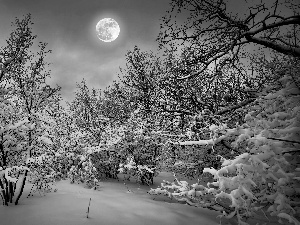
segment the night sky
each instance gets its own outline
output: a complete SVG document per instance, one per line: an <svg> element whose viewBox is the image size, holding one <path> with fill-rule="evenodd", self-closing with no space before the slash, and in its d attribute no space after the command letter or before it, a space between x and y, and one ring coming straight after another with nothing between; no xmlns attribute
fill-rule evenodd
<svg viewBox="0 0 300 225"><path fill-rule="evenodd" d="M146 51L151 50L156 53L157 48L157 44L155 40L158 36L160 24L160 20L170 8L169 4L171 0L0 0L0 46L4 46L5 42L12 30L11 23L17 17L21 19L26 14L31 13L34 24L33 31L38 37L36 43L40 41L48 43L48 48L53 51L45 61L52 63L51 68L51 79L49 83L54 86L57 84L62 87L61 93L64 100L71 101L74 96L74 92L76 88L76 83L85 78L89 87L99 88L103 89L112 83L116 79L119 72L119 67L125 68L125 55L128 50L132 50L135 45ZM119 37L114 41L109 43L100 41L97 37L95 27L98 21L106 17L113 18L119 23L121 31ZM249 9L247 4L252 5L255 1L257 4L260 0L243 1L241 0L230 0L227 9L234 14L236 13L249 15ZM254 47L250 45L246 47L250 50ZM280 9L281 12L287 9Z"/></svg>
<svg viewBox="0 0 300 225"><path fill-rule="evenodd" d="M48 48L53 51L45 60L52 64L50 68L52 72L49 83L54 86L57 84L62 87L62 97L68 101L73 100L76 83L85 78L89 86L104 89L116 79L119 71L119 67L125 67L125 55L128 50L133 50L134 45L138 45L143 50L157 50L157 45L155 40L158 34L160 21L159 20L169 8L169 0L53 0L49 1L43 0L0 0L0 46L4 46L6 40L13 29L11 23L17 18L21 19L26 14L31 13L34 24L33 31L37 36L36 43L40 41L48 43ZM114 19L119 23L121 31L119 36L115 41L108 43L103 42L98 39L96 35L95 27L98 21L106 16Z"/></svg>

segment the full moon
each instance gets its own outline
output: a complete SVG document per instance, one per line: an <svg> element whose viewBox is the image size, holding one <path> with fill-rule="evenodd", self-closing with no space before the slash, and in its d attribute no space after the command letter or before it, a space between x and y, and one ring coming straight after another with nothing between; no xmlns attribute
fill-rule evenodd
<svg viewBox="0 0 300 225"><path fill-rule="evenodd" d="M118 24L114 19L110 18L104 18L97 23L96 27L97 37L102 41L107 42L111 42L115 40L118 36L120 32L120 28Z"/></svg>

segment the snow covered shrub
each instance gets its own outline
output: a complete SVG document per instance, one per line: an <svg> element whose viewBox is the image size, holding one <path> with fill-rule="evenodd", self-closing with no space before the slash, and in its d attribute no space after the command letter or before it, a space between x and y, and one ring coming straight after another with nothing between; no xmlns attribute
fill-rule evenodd
<svg viewBox="0 0 300 225"><path fill-rule="evenodd" d="M68 173L73 166L77 166L80 161L80 158L82 155L75 154L74 152L65 152L59 151L61 152L56 152L53 157L53 169L54 169L56 173L56 177L59 181L61 179L65 179L68 177Z"/></svg>
<svg viewBox="0 0 300 225"><path fill-rule="evenodd" d="M47 151L49 146L49 140L46 136L45 126L36 113L29 116L25 114L16 102L17 100L14 95L6 96L0 96L0 165L2 168L2 172L6 173L15 174L14 179L10 180L7 180L7 176L1 176L1 189L5 189L2 193L2 198L5 205L9 202L15 201L13 202L18 205L18 201L23 191L23 190L28 173L31 181L38 186L37 180L41 180L41 182L47 184L52 181L47 180L50 178L36 178L41 177L45 174L45 168L42 169L41 165L36 165L30 168L24 167L24 166L29 155L33 153L38 154ZM52 168L51 167L49 162L47 168ZM14 195L16 199L12 199Z"/></svg>
<svg viewBox="0 0 300 225"><path fill-rule="evenodd" d="M125 164L121 163L120 165L119 172L123 174L124 174L124 180L130 180L131 177L133 177L136 181L138 183L150 185L153 184L153 178L158 175L158 171L157 171L155 166L145 165L138 165L134 162L133 157L129 158L128 158L126 163Z"/></svg>
<svg viewBox="0 0 300 225"><path fill-rule="evenodd" d="M197 183L191 185L186 181L179 181L174 172L174 178L175 176L174 182L171 182L164 180L160 187L153 189L151 188L148 193L152 195L158 195L162 194L170 198L170 199L174 199L180 202L184 202L191 206L211 208L217 210L225 210L215 202L214 196L215 192L211 189L206 187L202 184L199 179Z"/></svg>
<svg viewBox="0 0 300 225"><path fill-rule="evenodd" d="M126 162L123 164L124 163L120 163L118 171L124 175L124 180L129 180L130 178L131 177L135 175L136 171L136 164L133 159L133 157L129 157L131 158L127 158Z"/></svg>
<svg viewBox="0 0 300 225"><path fill-rule="evenodd" d="M9 90L1 89L0 98L0 183L1 195L4 205L8 205L8 203L14 203L17 205L20 198L22 194L28 170L29 169L23 166L27 156L26 148L27 146L26 134L27 130L31 128L32 124L27 120L22 120L21 114L12 101L10 96L8 96Z"/></svg>
<svg viewBox="0 0 300 225"><path fill-rule="evenodd" d="M178 176L183 176L190 179L196 179L203 176L202 172L203 172L204 167L212 167L216 168L220 167L220 158L217 153L212 151L211 147L205 146L200 146L201 150L200 151L199 146L192 145L190 146L184 146L176 145L169 143L165 145L163 156L162 154L161 159L163 165L160 165L163 171L171 172L176 174ZM206 173L204 177L209 177Z"/></svg>
<svg viewBox="0 0 300 225"><path fill-rule="evenodd" d="M56 180L57 174L55 170L53 168L53 156L47 155L48 154L43 154L43 155L36 157L32 157L27 159L26 163L29 169L28 180L33 186L32 185L31 191L28 195L32 194L32 191L41 193L41 192L45 195L46 192L50 192L54 190L53 186Z"/></svg>
<svg viewBox="0 0 300 225"><path fill-rule="evenodd" d="M29 169L27 167L21 166L12 166L14 167L9 167L5 169L4 170L1 166L0 169L0 186L1 190L0 195L2 199L3 203L3 205L8 205L8 203L14 203L17 205L20 198L22 194L25 180L27 172Z"/></svg>
<svg viewBox="0 0 300 225"><path fill-rule="evenodd" d="M68 172L68 179L69 177L71 183L84 183L87 188L92 188L96 189L99 185L97 170L92 162L89 157L81 156L83 155L78 155L77 158L80 158L79 163L77 163L71 166L70 170Z"/></svg>
<svg viewBox="0 0 300 225"><path fill-rule="evenodd" d="M32 124L27 120L20 120L20 114L13 103L13 102L7 99L0 100L0 146L1 150L0 159L0 166L4 167L13 166L19 166L26 161L26 150L24 155L23 153L25 151L23 150L27 145L26 134L27 130L31 128Z"/></svg>
<svg viewBox="0 0 300 225"><path fill-rule="evenodd" d="M53 157L53 168L56 173L56 179L58 180L65 179L67 178L68 168L68 157L67 159L66 154L56 153L55 153Z"/></svg>
<svg viewBox="0 0 300 225"><path fill-rule="evenodd" d="M123 174L125 180L130 180L130 178L134 178L138 183L150 185L153 184L153 177L158 175L157 164L157 160L161 152L160 139L155 135L150 134L147 130L143 124L143 122L139 121L139 125L137 130L126 132L123 138L115 145L115 149L118 154L119 164L117 168L119 172Z"/></svg>
<svg viewBox="0 0 300 225"><path fill-rule="evenodd" d="M112 178L117 179L117 177L119 166L119 162L120 160L116 154L107 150L100 150L102 151L97 151L90 154L89 157L97 170L98 175L96 175L100 178L104 178L104 179L108 178Z"/></svg>
<svg viewBox="0 0 300 225"><path fill-rule="evenodd" d="M155 179L153 178L159 174L159 173L155 167L148 165L138 165L137 168L137 182L143 184L149 185L153 185L154 183L153 179Z"/></svg>
<svg viewBox="0 0 300 225"><path fill-rule="evenodd" d="M207 184L207 187L198 184L190 185L186 182L181 181L177 181L178 184L167 182L163 183L160 188L150 190L149 194L164 194L170 197L185 201L191 205L212 207L222 212L221 217L230 218L236 216L239 224L246 224L246 219L255 216L258 210L262 210L272 216L276 216L280 223L291 223L299 225L300 205L300 170L299 166L300 158L299 154L300 144L300 91L296 84L299 83L299 75L295 83L295 78L286 74L280 78L278 86L273 87L267 87L256 100L245 117L245 123L230 129L214 125L211 126L211 130L214 134L212 139L208 140L190 141L178 143L184 145L190 145L194 144L203 145L213 145L223 140L232 137L236 137L231 147L238 148L240 144L245 144L246 147L245 152L237 156L233 159L228 159L222 158L222 166L220 169L210 168L205 168L203 172L210 172L214 177L215 181ZM208 194L214 196L203 200L203 196ZM209 201L213 199L215 203Z"/></svg>

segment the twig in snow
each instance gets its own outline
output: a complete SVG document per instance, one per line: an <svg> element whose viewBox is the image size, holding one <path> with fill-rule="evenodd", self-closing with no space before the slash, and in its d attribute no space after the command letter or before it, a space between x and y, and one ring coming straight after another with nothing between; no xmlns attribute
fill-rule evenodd
<svg viewBox="0 0 300 225"><path fill-rule="evenodd" d="M87 219L89 215L89 211L91 199L90 197L89 204L87 212Z"/></svg>

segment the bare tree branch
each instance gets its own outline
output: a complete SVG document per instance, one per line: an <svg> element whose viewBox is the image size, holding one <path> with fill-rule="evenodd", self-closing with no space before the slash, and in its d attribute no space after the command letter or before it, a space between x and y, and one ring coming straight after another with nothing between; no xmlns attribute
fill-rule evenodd
<svg viewBox="0 0 300 225"><path fill-rule="evenodd" d="M240 48L236 48L252 43L268 48L287 55L291 55L295 57L300 57L300 45L297 38L299 33L300 15L296 15L286 16L279 11L279 7L285 6L279 0L275 0L273 4L264 3L260 3L249 8L250 13L243 18L238 19L239 16L230 14L226 9L226 4L230 4L230 2L215 0L210 1L204 0L188 0L184 1L178 0L174 0L172 12L180 12L185 10L190 12L190 15L182 26L172 23L172 15L170 12L170 17L166 17L162 26L166 28L164 32L161 32L158 41L163 45L176 41L182 41L185 46L189 45L190 51L194 51L194 55L192 63L196 66L187 74L182 74L177 79L181 80L194 78L198 76L208 69L209 69L213 62L218 64L222 61L222 63L233 65L238 61ZM289 43L293 38L293 44ZM291 28L291 32L286 31ZM177 7L178 11L174 11Z"/></svg>

